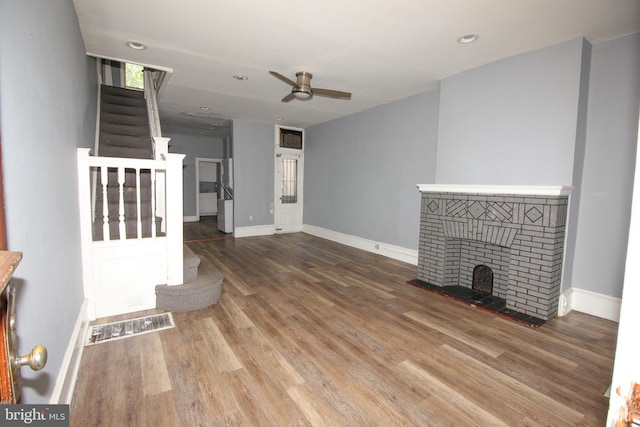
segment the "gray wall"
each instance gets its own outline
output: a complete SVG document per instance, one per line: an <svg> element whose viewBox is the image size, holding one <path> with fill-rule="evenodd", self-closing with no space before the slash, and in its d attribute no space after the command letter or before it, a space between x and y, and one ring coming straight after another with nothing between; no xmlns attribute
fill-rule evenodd
<svg viewBox="0 0 640 427"><path fill-rule="evenodd" d="M441 84L441 94L436 182L447 184L568 185L572 183L573 165L583 40L575 39L545 49L508 58L443 80Z"/></svg>
<svg viewBox="0 0 640 427"><path fill-rule="evenodd" d="M50 352L46 368L38 372L23 368L23 403L45 403L49 401L83 298L77 187L76 147L92 147L95 133L96 70L94 61L86 57L72 0L39 1L25 0L17 2L0 2L0 120L9 249L23 252L24 258L14 275L18 286L17 327L20 354L26 354L36 343L44 344Z"/></svg>
<svg viewBox="0 0 640 427"><path fill-rule="evenodd" d="M592 46L587 40L583 39L582 48L582 54L576 127L576 138L574 150L574 159L572 183L573 188L569 202L569 216L565 233L565 249L563 272L561 287L561 291L565 291L572 286L573 280L574 258L578 229L579 217L581 212L580 203L581 205L582 182L584 171L584 162L586 147L586 135L590 77L590 73Z"/></svg>
<svg viewBox="0 0 640 427"><path fill-rule="evenodd" d="M260 124L239 120L235 120L233 124L234 182L234 227L266 225L274 225L274 220L270 208L274 198L274 152L275 134L274 125Z"/></svg>
<svg viewBox="0 0 640 427"><path fill-rule="evenodd" d="M573 286L583 289L616 297L621 297L629 225L637 140L640 93L640 34L593 45L588 106L587 133L577 237L574 256Z"/></svg>
<svg viewBox="0 0 640 427"><path fill-rule="evenodd" d="M590 46L584 39L576 39L540 50L513 57L450 77L441 82L439 106L424 108L406 108L429 93L308 128L306 132L304 223L370 239L415 249L415 241L393 219L397 215L413 228L411 215L419 213L407 196L418 183L534 185L575 185L570 227L567 238L568 250L563 290L573 287L620 298L630 212L631 192L637 136L640 92L640 34ZM421 175L404 178L417 169ZM389 139L400 145L384 146ZM437 138L437 155L433 144Z"/></svg>
<svg viewBox="0 0 640 427"><path fill-rule="evenodd" d="M417 250L419 229L420 195L415 184L434 181L436 156L439 94L436 90L311 127L305 131L304 223L351 235Z"/></svg>
<svg viewBox="0 0 640 427"><path fill-rule="evenodd" d="M220 138L195 136L175 133L169 133L162 135L171 138L169 142L169 152L176 153L186 154L183 164L183 186L184 216L196 216L196 200L197 196L196 187L196 170L195 161L196 157L207 158L224 159L224 140Z"/></svg>

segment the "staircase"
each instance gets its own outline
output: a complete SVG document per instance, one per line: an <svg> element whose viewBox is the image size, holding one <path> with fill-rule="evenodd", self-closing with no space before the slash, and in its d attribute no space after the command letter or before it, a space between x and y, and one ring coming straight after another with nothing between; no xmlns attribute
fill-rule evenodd
<svg viewBox="0 0 640 427"><path fill-rule="evenodd" d="M149 126L147 107L144 92L137 90L101 85L100 133L99 137L98 156L124 158L153 159L153 146ZM124 172L124 215L126 219L126 238L137 238L137 184L140 188L140 212L142 227L142 237L152 237L152 180L148 170L140 171L140 183L136 184L136 172L129 169ZM107 198L110 212L117 213L119 205L118 173L111 169L108 173ZM96 201L96 219L94 227L94 240L104 240L102 214L103 209L102 188L98 186ZM109 228L110 240L119 239L118 215L109 215ZM159 217L156 223L156 235L160 235L161 222Z"/></svg>
<svg viewBox="0 0 640 427"><path fill-rule="evenodd" d="M149 308L154 302L157 309L180 311L198 310L216 303L221 295L223 274L206 259L201 259L182 243L182 171L180 167L184 155L155 153L145 93L141 91L101 85L99 141L95 161L90 160L86 149L79 164L87 164L91 169L78 168L82 176L89 170L95 170L95 201L93 226L87 229L88 238L97 244L86 258L93 266L86 271L103 271L107 278L90 279L93 287L88 288L87 294L95 297L95 313L101 317ZM173 211L171 231L168 224L166 234L161 232L162 215L169 215L169 210ZM170 273L172 262L183 258L182 270L177 274ZM171 159L171 175L164 162L164 158ZM183 248L173 257L172 247ZM166 152L166 140L159 152ZM134 307L129 301L143 301ZM163 138L154 138L157 146ZM178 194L177 198L169 198L169 194ZM104 230L105 221L108 225L108 234ZM175 208L181 206L176 215ZM90 187L87 178L86 189Z"/></svg>
<svg viewBox="0 0 640 427"><path fill-rule="evenodd" d="M101 85L101 94L100 138L98 155L109 157L140 158L153 159L153 152L146 101L142 91L103 85Z"/></svg>

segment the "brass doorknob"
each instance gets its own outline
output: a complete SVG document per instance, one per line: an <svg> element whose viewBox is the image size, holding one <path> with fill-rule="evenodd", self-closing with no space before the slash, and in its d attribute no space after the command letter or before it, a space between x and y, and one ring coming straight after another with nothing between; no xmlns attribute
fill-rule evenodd
<svg viewBox="0 0 640 427"><path fill-rule="evenodd" d="M20 357L16 357L15 363L18 368L25 365L29 365L30 368L35 371L41 370L45 365L47 361L47 349L42 345L36 345L29 354Z"/></svg>

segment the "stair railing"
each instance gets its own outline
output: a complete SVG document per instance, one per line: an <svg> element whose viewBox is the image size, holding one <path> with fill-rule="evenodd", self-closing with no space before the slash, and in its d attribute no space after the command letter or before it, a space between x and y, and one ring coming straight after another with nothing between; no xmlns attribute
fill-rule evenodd
<svg viewBox="0 0 640 427"><path fill-rule="evenodd" d="M149 124L152 137L162 137L157 100L157 89L155 83L154 75L155 71L148 69L144 69L144 92L147 105L149 120Z"/></svg>
<svg viewBox="0 0 640 427"><path fill-rule="evenodd" d="M103 246L112 243L125 242L166 241L166 248L166 282L169 286L183 283L183 183L182 164L185 154L164 153L159 159L143 159L90 156L88 148L78 148L77 152L80 220L85 286L94 281L92 265L94 261L93 253L95 245ZM141 172L150 173L152 181L152 224L150 237L143 237L141 211L140 176ZM98 182L98 197L102 197L103 213L97 213L95 221L102 224L103 239L99 241L94 240L94 226L92 218L91 185L91 175L95 170ZM118 171L118 203L115 212L110 210L107 198L108 171ZM136 219L125 218L124 199L125 187L130 188L136 186ZM135 237L127 238L126 225L129 220L136 220ZM158 236L154 225L161 216L166 224L166 232ZM117 218L117 238L112 241L109 226L111 218ZM135 183L126 182L125 171L135 170ZM164 180L157 180L162 175Z"/></svg>
<svg viewBox="0 0 640 427"><path fill-rule="evenodd" d="M158 106L157 101L157 80L161 81L166 72L161 71L157 71L150 69L144 69L144 91L148 114L150 131L153 142L154 159L158 160L168 153L168 144L169 138L163 138L161 130ZM158 190L160 196L158 199L158 212L165 212L165 207L164 203L165 201L164 193L166 179L164 172L160 172L157 176ZM161 221L161 230L165 233L166 221ZM159 215L164 218L163 214Z"/></svg>

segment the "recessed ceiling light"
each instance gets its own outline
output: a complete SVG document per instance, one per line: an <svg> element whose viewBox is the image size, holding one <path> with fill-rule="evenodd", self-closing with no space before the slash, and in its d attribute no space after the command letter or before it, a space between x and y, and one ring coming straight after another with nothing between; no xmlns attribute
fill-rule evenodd
<svg viewBox="0 0 640 427"><path fill-rule="evenodd" d="M144 50L148 47L142 43L135 41L129 41L125 44L130 48L136 50Z"/></svg>
<svg viewBox="0 0 640 427"><path fill-rule="evenodd" d="M233 78L237 80L244 81L248 80L248 77L246 75L236 74L237 75L233 75Z"/></svg>
<svg viewBox="0 0 640 427"><path fill-rule="evenodd" d="M467 34L469 35L464 35L458 38L457 41L462 44L469 44L474 42L478 40L479 36L476 34Z"/></svg>
<svg viewBox="0 0 640 427"><path fill-rule="evenodd" d="M283 121L284 119L280 117L279 118L275 118L276 121Z"/></svg>
<svg viewBox="0 0 640 427"><path fill-rule="evenodd" d="M210 107L206 106L201 106L200 109L204 111L209 111L210 109Z"/></svg>

